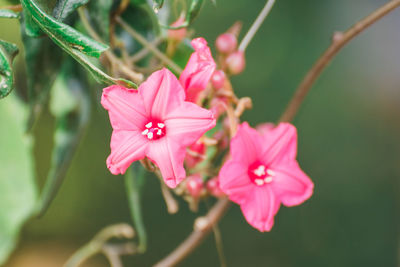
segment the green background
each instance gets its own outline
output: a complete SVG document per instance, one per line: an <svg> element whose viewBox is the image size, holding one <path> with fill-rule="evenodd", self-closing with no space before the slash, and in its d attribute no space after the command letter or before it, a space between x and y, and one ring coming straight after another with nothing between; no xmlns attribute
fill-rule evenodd
<svg viewBox="0 0 400 267"><path fill-rule="evenodd" d="M400 106L400 8L379 22L353 41L338 55L316 83L295 120L299 135L298 161L315 183L315 192L311 199L299 207L289 208L282 207L276 218L274 227L270 233L260 233L246 223L238 207L233 206L220 224L228 266L398 266L399 248ZM329 44L333 32L345 29L386 2L382 0L301 0L277 0L276 6L246 51L247 66L243 74L233 78L233 85L239 96L251 96L255 108L245 113L244 118L254 126L258 123L277 120L298 84L313 63ZM106 168L105 160L109 152L110 127L107 114L99 105L94 105L90 126L69 171L65 182L49 211L42 219L32 219L23 230L18 248L7 265L12 267L61 266L72 252L88 241L101 229L110 224L130 221L122 177L112 176ZM168 215L156 179L149 175L145 188L144 203L144 217L149 237L148 252L143 255L124 258L127 266L150 266L177 246L190 233L196 215L190 212L183 201L179 214ZM217 0L216 8L208 1L194 25L195 36L203 36L213 45L215 38L238 20L243 21L242 36L264 4L262 0ZM39 185L43 185L49 166L54 119L45 112L34 130L37 140L35 144L36 169ZM218 257L212 235L181 266L219 266ZM0 35L2 39L19 43L19 28L15 21L1 19L0 24ZM87 266L107 266L102 256L88 262ZM25 85L23 69L19 63L17 78L19 86ZM101 92L93 87L92 94L99 99Z"/></svg>

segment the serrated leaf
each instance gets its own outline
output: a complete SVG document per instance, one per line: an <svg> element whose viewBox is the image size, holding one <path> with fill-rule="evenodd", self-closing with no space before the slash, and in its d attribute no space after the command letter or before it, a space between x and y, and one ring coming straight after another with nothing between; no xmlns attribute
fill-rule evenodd
<svg viewBox="0 0 400 267"><path fill-rule="evenodd" d="M12 43L6 42L0 39L0 99L5 97L11 92L14 87L14 82L12 64L14 58L18 52L18 47Z"/></svg>
<svg viewBox="0 0 400 267"><path fill-rule="evenodd" d="M109 27L110 29L110 17L111 9L113 2L112 0L97 0L95 1L90 1L88 6L89 16L92 23L94 29L105 42L108 42L110 38Z"/></svg>
<svg viewBox="0 0 400 267"><path fill-rule="evenodd" d="M0 160L1 164L0 173L0 266L4 263L10 253L15 246L21 228L24 222L29 218L33 211L37 195L37 190L34 178L34 172L32 156L32 143L30 138L24 134L24 127L27 108L20 102L13 93L8 97L0 102L0 124L3 128L0 132Z"/></svg>
<svg viewBox="0 0 400 267"><path fill-rule="evenodd" d="M79 73L79 67L71 61L68 61L54 84L52 91L50 105L50 110L56 119L56 127L54 135L54 147L52 153L52 158L51 167L42 193L37 207L37 211L39 216L43 215L56 195L65 177L88 123L90 115L90 99L85 79Z"/></svg>
<svg viewBox="0 0 400 267"><path fill-rule="evenodd" d="M141 199L144 185L146 177L145 176L146 171L142 165L137 161L129 167L127 172L125 175L125 184L129 205L131 217L134 224L134 227L137 232L139 241L138 247L139 253L145 253L147 246L147 235L145 227L143 220Z"/></svg>
<svg viewBox="0 0 400 267"><path fill-rule="evenodd" d="M20 17L19 13L17 13L11 10L4 9L0 9L0 18L18 18Z"/></svg>
<svg viewBox="0 0 400 267"><path fill-rule="evenodd" d="M54 18L59 21L63 21L73 12L78 8L88 3L89 0L58 0L56 5L52 13Z"/></svg>
<svg viewBox="0 0 400 267"><path fill-rule="evenodd" d="M96 57L100 57L101 53L108 49L107 45L100 43L94 40L79 32L73 28L63 23L59 22L50 16L45 13L33 0L21 0L21 3L24 9L25 13L28 13L37 25L51 38L56 38L58 42L62 42L68 50L75 50L80 52L86 55Z"/></svg>

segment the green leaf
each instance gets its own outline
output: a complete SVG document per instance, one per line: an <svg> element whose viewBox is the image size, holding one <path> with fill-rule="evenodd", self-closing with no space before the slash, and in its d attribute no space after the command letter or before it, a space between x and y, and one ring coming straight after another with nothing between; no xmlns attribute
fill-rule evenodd
<svg viewBox="0 0 400 267"><path fill-rule="evenodd" d="M190 7L187 14L187 19L189 23L190 25L198 15L202 6L203 2L203 0L192 0Z"/></svg>
<svg viewBox="0 0 400 267"><path fill-rule="evenodd" d="M55 19L59 21L63 21L74 11L81 6L87 4L89 0L58 0L52 14Z"/></svg>
<svg viewBox="0 0 400 267"><path fill-rule="evenodd" d="M17 13L11 10L4 9L0 9L0 18L18 18L20 17L19 13Z"/></svg>
<svg viewBox="0 0 400 267"><path fill-rule="evenodd" d="M30 13L23 10L24 19L25 25L25 30L28 35L35 38L39 37L43 35L43 32L37 24L33 19ZM50 13L54 6L56 0L36 0L36 2L35 2L39 7L40 8L46 12Z"/></svg>
<svg viewBox="0 0 400 267"><path fill-rule="evenodd" d="M14 87L14 80L13 75L12 64L14 57L18 54L18 50L17 46L11 43L6 42L0 39L0 99L5 97L11 92Z"/></svg>
<svg viewBox="0 0 400 267"><path fill-rule="evenodd" d="M107 49L108 47L89 38L69 26L55 20L42 11L32 0L21 0L24 10L31 15L33 19L48 36L51 40L69 54L92 74L93 77L99 82L107 84L115 84L113 83L123 84L129 87L131 85L126 83L122 80L114 79L99 69L86 55L99 57L103 51Z"/></svg>
<svg viewBox="0 0 400 267"><path fill-rule="evenodd" d="M141 5L146 3L146 0L132 0L130 1L132 5Z"/></svg>
<svg viewBox="0 0 400 267"><path fill-rule="evenodd" d="M145 175L146 171L137 160L130 167L125 175L125 185L129 204L131 216L136 230L138 235L139 242L138 249L140 253L145 253L147 246L147 235L143 220L142 212L141 199L143 189L145 181Z"/></svg>
<svg viewBox="0 0 400 267"><path fill-rule="evenodd" d="M50 110L56 119L56 128L54 136L54 146L52 154L52 159L51 166L44 188L37 206L37 211L39 216L44 214L56 195L65 177L74 155L88 125L90 114L90 99L87 85L84 78L79 72L79 67L72 60L67 62L54 84L51 94Z"/></svg>
<svg viewBox="0 0 400 267"><path fill-rule="evenodd" d="M165 0L153 0L153 11L154 9L155 13L158 13L159 9L161 9L163 7L164 1Z"/></svg>
<svg viewBox="0 0 400 267"><path fill-rule="evenodd" d="M71 27L56 20L50 16L45 13L33 0L21 0L24 11L30 15L35 23L52 39L56 39L58 42L55 43L62 43L68 51L75 51L80 52L86 55L96 57L98 58L101 54L103 52L109 48L105 45L96 41L77 31Z"/></svg>
<svg viewBox="0 0 400 267"><path fill-rule="evenodd" d="M88 6L89 16L91 21L91 25L92 25L94 29L105 42L109 42L110 36L109 30L110 26L110 17L111 9L113 2L112 0L97 0L93 1L94 0L90 1Z"/></svg>
<svg viewBox="0 0 400 267"><path fill-rule="evenodd" d="M0 173L0 266L4 263L10 253L15 246L22 224L31 216L37 196L37 189L34 180L34 171L32 157L32 143L30 138L24 134L24 128L26 109L13 93L8 97L0 102L0 125L2 125L2 131L0 131L0 160L1 164Z"/></svg>

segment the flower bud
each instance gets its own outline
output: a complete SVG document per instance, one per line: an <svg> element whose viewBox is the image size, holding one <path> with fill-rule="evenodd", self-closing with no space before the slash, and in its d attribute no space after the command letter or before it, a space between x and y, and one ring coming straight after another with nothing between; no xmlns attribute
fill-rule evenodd
<svg viewBox="0 0 400 267"><path fill-rule="evenodd" d="M200 175L198 174L197 174L187 177L186 186L187 191L192 197L196 198L200 197L201 194L204 187L204 184L202 179Z"/></svg>
<svg viewBox="0 0 400 267"><path fill-rule="evenodd" d="M210 109L213 113L215 118L218 119L220 115L224 112L225 112L227 103L228 102L226 98L225 97L223 98L219 97L217 98L213 98L210 103Z"/></svg>
<svg viewBox="0 0 400 267"><path fill-rule="evenodd" d="M206 184L206 187L210 194L216 197L220 197L225 195L224 194L219 185L219 182L218 177L214 177L210 179L209 179Z"/></svg>
<svg viewBox="0 0 400 267"><path fill-rule="evenodd" d="M235 51L237 47L237 40L236 36L230 33L224 33L220 35L219 35L216 41L216 46L217 50L221 53L227 54L231 53Z"/></svg>
<svg viewBox="0 0 400 267"><path fill-rule="evenodd" d="M186 37L187 33L187 29L186 28L182 28L180 29L169 29L168 32L168 37L173 40L180 42L181 41ZM171 24L171 27L177 27L181 26L184 22L185 20L184 16L180 16L176 21Z"/></svg>
<svg viewBox="0 0 400 267"><path fill-rule="evenodd" d="M200 162L204 159L205 155L206 147L204 143L200 140L199 140L189 147L189 151L186 155L185 160L186 165L188 168L192 168L194 167Z"/></svg>
<svg viewBox="0 0 400 267"><path fill-rule="evenodd" d="M244 53L241 51L236 51L228 56L226 60L226 65L229 72L234 75L241 73L244 70L245 66L245 60Z"/></svg>
<svg viewBox="0 0 400 267"><path fill-rule="evenodd" d="M219 89L223 88L225 83L226 77L224 71L220 70L215 70L211 78L211 81L212 85L215 89Z"/></svg>

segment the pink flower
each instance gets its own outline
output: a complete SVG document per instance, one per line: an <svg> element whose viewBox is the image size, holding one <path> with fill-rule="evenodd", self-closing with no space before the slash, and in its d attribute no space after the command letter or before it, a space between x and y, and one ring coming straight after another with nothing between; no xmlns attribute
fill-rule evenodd
<svg viewBox="0 0 400 267"><path fill-rule="evenodd" d="M111 139L111 153L107 159L107 165L112 174L123 174L133 161L142 159L146 156L159 167L165 182L168 186L173 188L185 178L183 163L186 152L186 147L194 143L208 130L215 126L215 119L211 112L185 100L185 93L175 76L166 68L155 72L135 90L127 89L121 86L114 85L104 89L101 102L104 108L108 110L113 131Z"/></svg>
<svg viewBox="0 0 400 267"><path fill-rule="evenodd" d="M296 160L297 146L297 137L296 128L292 125L288 123L283 123L261 135L254 129L250 127L247 123L243 123L239 128L237 134L231 141L231 159L224 164L219 175L221 189L227 194L232 201L240 205L243 213L249 224L261 231L270 231L274 223L274 216L278 211L281 203L286 206L293 206L301 204L312 195L314 185L307 175L301 170Z"/></svg>
<svg viewBox="0 0 400 267"><path fill-rule="evenodd" d="M193 39L191 43L195 50L190 57L188 62L180 77L180 82L185 89L186 93L186 100L192 102L196 102L198 95L201 91L205 89L216 67L216 63L212 57L210 49L207 45L207 43L204 38L197 38Z"/></svg>
<svg viewBox="0 0 400 267"><path fill-rule="evenodd" d="M172 29L168 30L168 37L174 40L179 41L180 41L186 37L187 33L187 29L186 28L182 28L180 29ZM171 24L172 27L178 27L182 25L185 21L185 17L184 16L180 16L176 21Z"/></svg>

